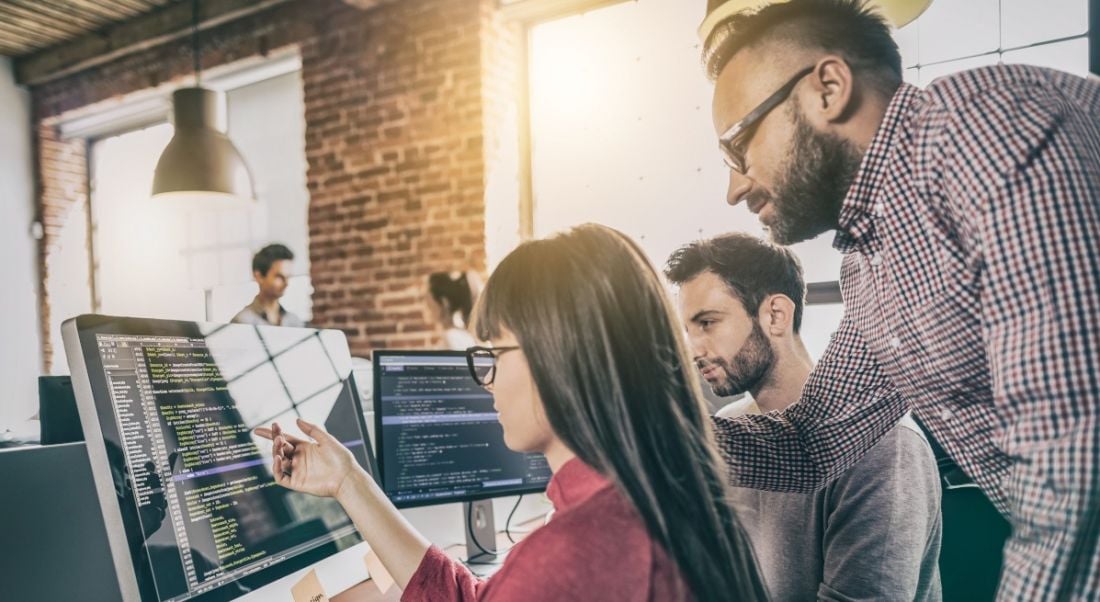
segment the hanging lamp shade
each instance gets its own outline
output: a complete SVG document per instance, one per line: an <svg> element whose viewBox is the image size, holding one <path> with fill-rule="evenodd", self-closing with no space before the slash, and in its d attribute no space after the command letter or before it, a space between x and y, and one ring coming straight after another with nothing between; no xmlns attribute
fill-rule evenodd
<svg viewBox="0 0 1100 602"><path fill-rule="evenodd" d="M242 156L224 132L224 100L219 92L199 87L177 89L173 94L174 135L163 152L155 169L152 193L156 199L175 198L196 202L209 201L244 203L255 199L251 175Z"/></svg>
<svg viewBox="0 0 1100 602"><path fill-rule="evenodd" d="M705 42L717 24L733 14L746 10L755 10L767 5L791 0L707 0L706 16L698 29L699 38ZM928 8L932 0L871 0L870 5L877 8L890 24L896 28L900 28L914 20Z"/></svg>

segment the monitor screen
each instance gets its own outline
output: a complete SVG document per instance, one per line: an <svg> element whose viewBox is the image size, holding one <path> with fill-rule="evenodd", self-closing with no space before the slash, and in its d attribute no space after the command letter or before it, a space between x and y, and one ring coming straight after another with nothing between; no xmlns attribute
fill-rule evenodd
<svg viewBox="0 0 1100 602"><path fill-rule="evenodd" d="M513 452L505 445L502 429L493 406L493 397L472 379L463 351L375 351L373 355L375 423L381 480L385 492L397 507L409 507L543 491L552 475L542 454Z"/></svg>
<svg viewBox="0 0 1100 602"><path fill-rule="evenodd" d="M361 465L373 474L373 458L354 381L346 338L340 331L89 316L80 316L62 327L96 484L124 597L163 601L232 599L360 542L349 519L335 500L293 492L276 485L271 474L270 443L253 434L252 428L277 422L290 433L297 433L296 416L323 426L350 449Z"/></svg>

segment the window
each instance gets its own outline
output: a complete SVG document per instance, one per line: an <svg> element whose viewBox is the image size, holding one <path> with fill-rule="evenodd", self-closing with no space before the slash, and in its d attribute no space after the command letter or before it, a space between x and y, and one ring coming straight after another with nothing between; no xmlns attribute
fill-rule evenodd
<svg viewBox="0 0 1100 602"><path fill-rule="evenodd" d="M531 138L535 236L542 236L585 222L597 222L619 229L639 242L653 264L660 269L673 250L691 241L733 231L763 234L756 218L742 205L732 208L725 203L728 172L717 150L711 119L711 87L700 66L696 30L700 15L677 0L640 0L534 26L530 32ZM794 246L809 281L837 281L842 256L831 247L831 234ZM804 322L803 335L814 351L823 348L839 320L829 312L812 312Z"/></svg>
<svg viewBox="0 0 1100 602"><path fill-rule="evenodd" d="M1083 76L1089 72L1088 27L1088 0L1049 0L1042 2L1031 0L936 0L919 19L898 31L896 37L902 52L907 81L925 86L936 78L969 68L1002 63L1024 63L1051 67Z"/></svg>
<svg viewBox="0 0 1100 602"><path fill-rule="evenodd" d="M249 165L254 179L258 202L245 207L190 207L183 203L150 201L149 192L157 160L172 135L172 125L165 123L96 141L92 147L92 210L96 311L109 314L180 319L227 321L254 297L256 288L251 276L251 257L255 250L271 241L286 243L295 252L294 273L282 304L304 318L310 317L310 299L306 173L301 75L297 71L228 91L227 98L229 133Z"/></svg>
<svg viewBox="0 0 1100 602"><path fill-rule="evenodd" d="M701 16L698 10L686 10L682 0L638 0L531 26L529 64L534 234L539 237L583 222L596 222L618 228L638 241L658 268L675 248L689 241L733 230L762 234L758 221L742 205L732 209L724 203L728 173L716 149L710 113L712 87L700 68L697 29ZM1087 0L1060 0L1038 3L1027 0L936 0L921 18L895 34L903 55L907 81L918 84L957 70L1000 62L1029 62L1081 73L1087 72ZM836 291L841 255L831 247L831 233L793 247L803 264L807 281L833 284L814 288ZM819 358L843 314L835 294L815 295L803 324L803 337L813 357Z"/></svg>

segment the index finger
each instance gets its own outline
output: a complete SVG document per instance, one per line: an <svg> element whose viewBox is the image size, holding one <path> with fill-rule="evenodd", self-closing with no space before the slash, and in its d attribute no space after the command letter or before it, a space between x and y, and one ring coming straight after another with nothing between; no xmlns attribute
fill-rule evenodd
<svg viewBox="0 0 1100 602"><path fill-rule="evenodd" d="M322 428L299 417L297 420L297 424L303 433L320 443L324 440L331 441L335 441L334 437Z"/></svg>
<svg viewBox="0 0 1100 602"><path fill-rule="evenodd" d="M281 436L288 442L294 445L305 443L305 441L287 433L280 428L275 422L270 428L266 427L256 427L253 431L255 434L263 438L274 441L275 438Z"/></svg>

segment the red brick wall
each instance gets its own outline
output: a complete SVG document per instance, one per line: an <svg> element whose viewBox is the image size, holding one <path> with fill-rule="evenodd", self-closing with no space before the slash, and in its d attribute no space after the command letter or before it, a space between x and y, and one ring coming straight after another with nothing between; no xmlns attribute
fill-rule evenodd
<svg viewBox="0 0 1100 602"><path fill-rule="evenodd" d="M45 284L50 282L49 264L45 260L51 253L58 250L62 226L66 224L69 213L88 199L87 146L84 140L60 141L55 128L41 124L36 130L36 154L38 187L39 219L43 224L43 237L39 240L40 276ZM50 287L42 285L39 300L41 337L43 349L44 371L50 374L54 345L60 345L60 334L51 332L50 297Z"/></svg>
<svg viewBox="0 0 1100 602"><path fill-rule="evenodd" d="M361 353L369 347L420 347L438 342L439 333L424 307L427 274L435 270L484 267L483 176L478 1L434 0L398 3L339 22L329 33L301 46L304 76L309 170L311 262L314 276L314 312L319 322L354 331L353 353Z"/></svg>
<svg viewBox="0 0 1100 602"><path fill-rule="evenodd" d="M318 326L344 329L356 356L378 347L418 347L441 344L441 332L425 308L426 278L432 270L485 269L483 108L486 104L481 68L487 36L499 36L499 28L486 26L492 0L400 0L365 12L334 0L297 0L203 33L203 65L208 68L296 44L302 56L308 169L310 251L314 320ZM59 163L48 126L56 116L104 100L188 77L190 69L186 43L171 43L32 89L40 146L41 199L47 232L54 226L50 213L76 198L62 193L70 176L85 174L86 167ZM50 299L43 298L45 316Z"/></svg>

